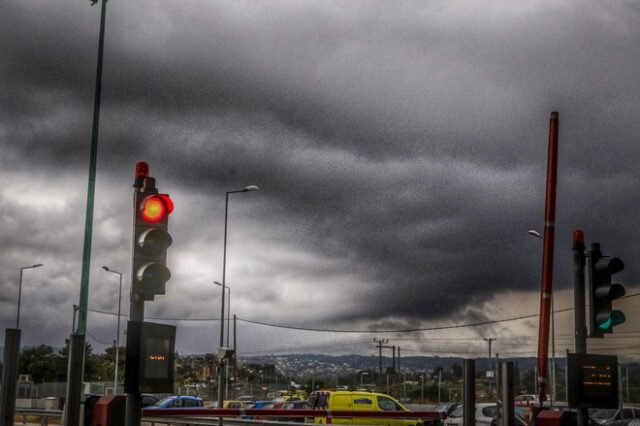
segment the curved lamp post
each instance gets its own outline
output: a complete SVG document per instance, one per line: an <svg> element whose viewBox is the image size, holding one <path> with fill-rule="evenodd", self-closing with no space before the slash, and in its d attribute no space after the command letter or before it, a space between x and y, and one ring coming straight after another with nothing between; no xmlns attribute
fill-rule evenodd
<svg viewBox="0 0 640 426"><path fill-rule="evenodd" d="M225 198L225 210L224 229L223 252L222 290L223 296L221 300L220 329L220 334L219 347L222 348L224 344L224 322L225 300L224 293L226 286L225 287L226 279L226 252L227 240L228 218L228 208L229 194L246 192L258 190L258 186L254 185L250 185L240 190L226 191ZM223 396L222 384L224 374L222 368L220 368L218 379L218 407L222 407L224 394ZM222 426L222 417L219 417L219 425Z"/></svg>
<svg viewBox="0 0 640 426"><path fill-rule="evenodd" d="M34 264L36 265L22 267L20 268L19 289L18 295L17 312L16 325L16 329L19 329L20 312L21 300L21 294L22 282L23 272L25 269L29 269L36 268L43 266L43 264Z"/></svg>
<svg viewBox="0 0 640 426"><path fill-rule="evenodd" d="M121 309L122 281L122 277L123 273L113 270L106 266L101 266L105 271L113 273L119 275L119 282L118 305L118 313L116 337L116 347L115 360L114 383L114 394L118 393L117 392L118 386L118 378L119 356L119 348L120 326Z"/></svg>

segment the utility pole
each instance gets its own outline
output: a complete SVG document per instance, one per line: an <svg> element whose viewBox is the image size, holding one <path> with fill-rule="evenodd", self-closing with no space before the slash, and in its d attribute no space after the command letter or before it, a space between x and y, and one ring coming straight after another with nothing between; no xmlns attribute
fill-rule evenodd
<svg viewBox="0 0 640 426"><path fill-rule="evenodd" d="M392 345L392 372L395 373L396 371L396 346L394 345Z"/></svg>
<svg viewBox="0 0 640 426"><path fill-rule="evenodd" d="M379 340L375 338L374 337L373 342L378 343L379 355L379 379L381 384L382 382L382 352L383 344L389 343L387 339L381 339Z"/></svg>
<svg viewBox="0 0 640 426"><path fill-rule="evenodd" d="M488 344L488 359L489 371L493 371L492 368L492 352L491 350L493 341L497 339L493 338L484 338L484 339ZM493 381L491 377L488 377L488 393L490 397L492 393L492 381Z"/></svg>

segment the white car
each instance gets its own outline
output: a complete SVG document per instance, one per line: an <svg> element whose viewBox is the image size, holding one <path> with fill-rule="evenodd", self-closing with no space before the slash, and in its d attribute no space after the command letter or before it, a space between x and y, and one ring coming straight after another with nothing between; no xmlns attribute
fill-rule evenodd
<svg viewBox="0 0 640 426"><path fill-rule="evenodd" d="M498 414L499 406L495 403L478 403L476 407L475 417L477 426L490 426L495 423L493 422ZM444 422L444 426L460 426L464 424L463 413L464 408L461 404L452 412L447 417Z"/></svg>

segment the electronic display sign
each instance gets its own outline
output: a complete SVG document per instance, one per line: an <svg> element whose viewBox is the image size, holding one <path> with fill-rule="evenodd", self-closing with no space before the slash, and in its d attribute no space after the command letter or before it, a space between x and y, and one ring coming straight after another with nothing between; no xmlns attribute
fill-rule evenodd
<svg viewBox="0 0 640 426"><path fill-rule="evenodd" d="M135 321L129 321L127 331L127 344L125 378L125 391L135 393L173 393L175 335L176 327L169 325Z"/></svg>
<svg viewBox="0 0 640 426"><path fill-rule="evenodd" d="M585 354L568 354L568 403L570 408L618 408L618 365L617 356Z"/></svg>

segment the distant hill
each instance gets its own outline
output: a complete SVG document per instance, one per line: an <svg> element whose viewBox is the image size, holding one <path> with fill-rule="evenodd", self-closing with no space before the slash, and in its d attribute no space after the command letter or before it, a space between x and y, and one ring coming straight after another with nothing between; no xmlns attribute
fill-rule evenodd
<svg viewBox="0 0 640 426"><path fill-rule="evenodd" d="M378 369L380 364L378 356L372 355L365 356L359 355L336 355L310 354L288 354L284 355L270 355L241 357L242 360L258 364L273 364L277 366L278 370L284 374L298 374L326 372L346 373L350 370L357 371L371 369ZM457 357L442 357L408 356L400 358L400 369L406 372L424 372L431 371L439 367L449 371L454 365L463 364L463 358ZM536 358L530 357L528 358L514 358L500 359L500 361L516 361L521 372L533 368L537 362ZM487 357L476 359L476 370L485 370L489 368L489 361ZM392 365L392 357L382 356L382 363L383 369ZM491 359L492 363L495 364L495 359Z"/></svg>

